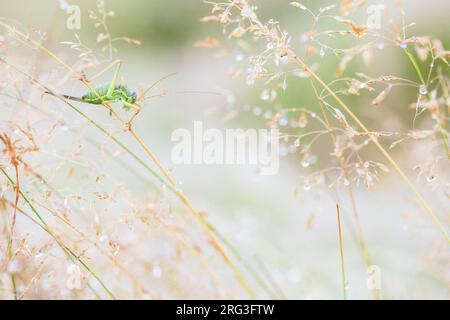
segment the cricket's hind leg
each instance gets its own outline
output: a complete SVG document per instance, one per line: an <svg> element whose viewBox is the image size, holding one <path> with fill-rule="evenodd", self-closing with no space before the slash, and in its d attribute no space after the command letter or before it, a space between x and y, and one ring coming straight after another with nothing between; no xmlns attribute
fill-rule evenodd
<svg viewBox="0 0 450 320"><path fill-rule="evenodd" d="M130 130L133 122L140 112L142 108L141 107L139 104L133 104L123 101L123 105L126 107L134 110L134 113L126 123L126 129L129 130Z"/></svg>
<svg viewBox="0 0 450 320"><path fill-rule="evenodd" d="M116 66L116 69L121 67L122 61L120 60L115 60L99 72L93 76L88 78L86 77L87 82L91 82L95 80L104 74L115 66Z"/></svg>
<svg viewBox="0 0 450 320"><path fill-rule="evenodd" d="M108 88L107 95L107 96L111 96L115 88L116 84L122 64L122 60L115 60L105 68L87 80L87 82L91 82L98 78L107 72L115 66L116 66L115 72L111 82Z"/></svg>

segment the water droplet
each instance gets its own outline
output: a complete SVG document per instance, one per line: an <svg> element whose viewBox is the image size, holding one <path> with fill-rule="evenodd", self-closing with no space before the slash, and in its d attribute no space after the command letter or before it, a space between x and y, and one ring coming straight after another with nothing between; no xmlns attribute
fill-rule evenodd
<svg viewBox="0 0 450 320"><path fill-rule="evenodd" d="M367 161L364 162L364 167L367 168L371 167L370 166L370 163Z"/></svg>
<svg viewBox="0 0 450 320"><path fill-rule="evenodd" d="M300 145L300 139L299 138L295 140L294 145L295 147L299 147Z"/></svg>
<svg viewBox="0 0 450 320"><path fill-rule="evenodd" d="M345 289L348 290L350 289L350 284L347 280L347 282L345 282Z"/></svg>
<svg viewBox="0 0 450 320"><path fill-rule="evenodd" d="M287 118L283 117L281 117L278 121L278 122L280 126L284 126L288 125L289 122Z"/></svg>
<svg viewBox="0 0 450 320"><path fill-rule="evenodd" d="M422 85L419 87L419 91L420 95L424 95L428 94L428 90L426 86L425 85Z"/></svg>
<svg viewBox="0 0 450 320"><path fill-rule="evenodd" d="M343 182L344 186L349 186L350 185L350 181L348 179L344 179Z"/></svg>
<svg viewBox="0 0 450 320"><path fill-rule="evenodd" d="M306 168L310 166L310 162L309 161L305 159L304 161L303 159L301 163L302 167Z"/></svg>
<svg viewBox="0 0 450 320"><path fill-rule="evenodd" d="M280 55L279 58L279 59L282 64L287 64L289 62L288 55L286 54L282 54L284 55Z"/></svg>
<svg viewBox="0 0 450 320"><path fill-rule="evenodd" d="M406 49L407 48L407 44L406 40L402 40L399 45L402 49Z"/></svg>
<svg viewBox="0 0 450 320"><path fill-rule="evenodd" d="M377 46L377 47L379 50L383 50L385 48L385 44L383 43L379 43Z"/></svg>
<svg viewBox="0 0 450 320"><path fill-rule="evenodd" d="M268 101L270 98L270 94L268 90L266 89L262 91L260 96L261 100L266 101Z"/></svg>
<svg viewBox="0 0 450 320"><path fill-rule="evenodd" d="M427 182L432 182L436 180L436 176L432 175L431 175L426 178Z"/></svg>
<svg viewBox="0 0 450 320"><path fill-rule="evenodd" d="M237 54L236 52L235 59L235 60L239 62L244 60L245 56L243 53L239 52Z"/></svg>
<svg viewBox="0 0 450 320"><path fill-rule="evenodd" d="M305 33L301 36L300 40L302 43L306 43L308 41L309 37L310 36L306 33Z"/></svg>
<svg viewBox="0 0 450 320"><path fill-rule="evenodd" d="M303 186L304 190L308 191L309 190L311 189L311 185L309 183L305 182Z"/></svg>
<svg viewBox="0 0 450 320"><path fill-rule="evenodd" d="M249 75L246 79L246 83L247 85L252 86L255 82L254 77L251 75Z"/></svg>
<svg viewBox="0 0 450 320"><path fill-rule="evenodd" d="M253 114L257 116L261 115L262 113L262 109L259 107L257 106L253 108Z"/></svg>
<svg viewBox="0 0 450 320"><path fill-rule="evenodd" d="M325 51L323 47L322 46L319 52L319 54L321 57L325 56Z"/></svg>
<svg viewBox="0 0 450 320"><path fill-rule="evenodd" d="M274 49L274 44L272 42L268 42L266 47L269 51L270 50Z"/></svg>
<svg viewBox="0 0 450 320"><path fill-rule="evenodd" d="M39 259L43 257L45 255L41 252L37 254L34 256L35 259Z"/></svg>

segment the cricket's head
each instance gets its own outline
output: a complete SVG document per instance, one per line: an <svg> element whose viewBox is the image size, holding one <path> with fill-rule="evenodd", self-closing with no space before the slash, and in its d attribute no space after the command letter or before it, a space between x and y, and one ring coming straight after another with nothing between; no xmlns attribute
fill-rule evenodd
<svg viewBox="0 0 450 320"><path fill-rule="evenodd" d="M137 100L137 93L133 91L134 92L131 92L129 97L130 101L128 101L129 103L134 104Z"/></svg>
<svg viewBox="0 0 450 320"><path fill-rule="evenodd" d="M128 89L129 88L123 85L119 85L116 89L116 95L118 95L119 96L121 100L128 102L126 103L134 104L137 100L137 93Z"/></svg>

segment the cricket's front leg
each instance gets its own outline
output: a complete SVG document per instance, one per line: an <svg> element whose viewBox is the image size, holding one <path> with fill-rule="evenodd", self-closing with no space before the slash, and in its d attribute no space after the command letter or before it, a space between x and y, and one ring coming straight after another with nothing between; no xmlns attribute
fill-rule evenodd
<svg viewBox="0 0 450 320"><path fill-rule="evenodd" d="M111 96L114 91L116 84L117 79L121 68L122 62L121 60L118 60L116 61L117 65L114 74L114 75L107 93L107 96Z"/></svg>
<svg viewBox="0 0 450 320"><path fill-rule="evenodd" d="M131 128L132 123L141 110L141 106L138 104L133 104L123 101L123 104L124 106L134 110L134 113L126 123L126 129L128 130L132 129Z"/></svg>
<svg viewBox="0 0 450 320"><path fill-rule="evenodd" d="M88 79L86 77L86 81L89 82L91 82L95 80L104 74L115 66L118 65L119 65L123 62L120 60L116 60L111 63L105 68L93 76Z"/></svg>

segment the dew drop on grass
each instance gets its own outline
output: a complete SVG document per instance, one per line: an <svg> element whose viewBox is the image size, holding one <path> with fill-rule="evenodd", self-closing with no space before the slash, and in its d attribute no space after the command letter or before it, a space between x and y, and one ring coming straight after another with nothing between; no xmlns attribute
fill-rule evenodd
<svg viewBox="0 0 450 320"><path fill-rule="evenodd" d="M257 106L253 108L253 114L257 116L261 115L262 113L262 109L259 107Z"/></svg>
<svg viewBox="0 0 450 320"><path fill-rule="evenodd" d="M302 160L301 164L302 166L302 167L306 168L310 166L310 162L307 160Z"/></svg>
<svg viewBox="0 0 450 320"><path fill-rule="evenodd" d="M300 39L301 44L302 43L306 43L308 41L309 37L310 36L306 33L302 34L302 35Z"/></svg>
<svg viewBox="0 0 450 320"><path fill-rule="evenodd" d="M406 49L407 48L407 44L406 40L402 40L399 45L401 47L399 48Z"/></svg>
<svg viewBox="0 0 450 320"><path fill-rule="evenodd" d="M419 91L420 95L424 95L428 94L428 90L426 86L425 85L422 85L419 87Z"/></svg>
<svg viewBox="0 0 450 320"><path fill-rule="evenodd" d="M235 60L239 62L244 60L245 57L243 53L239 52L237 54L236 52L235 59Z"/></svg>
<svg viewBox="0 0 450 320"><path fill-rule="evenodd" d="M247 85L252 86L255 82L253 76L252 77L251 75L247 77L246 82Z"/></svg>
<svg viewBox="0 0 450 320"><path fill-rule="evenodd" d="M321 57L325 56L325 51L323 47L322 47L319 52L319 54Z"/></svg>
<svg viewBox="0 0 450 320"><path fill-rule="evenodd" d="M278 122L280 126L287 126L289 122L287 118L283 117L281 117Z"/></svg>
<svg viewBox="0 0 450 320"><path fill-rule="evenodd" d="M304 183L303 187L305 191L306 190L307 191L311 189L311 185L308 183Z"/></svg>
<svg viewBox="0 0 450 320"><path fill-rule="evenodd" d="M431 175L426 178L427 182L431 182L430 183L436 180L436 176L432 175Z"/></svg>
<svg viewBox="0 0 450 320"><path fill-rule="evenodd" d="M345 282L345 289L348 290L350 289L350 284L347 280L347 282Z"/></svg>
<svg viewBox="0 0 450 320"><path fill-rule="evenodd" d="M289 61L288 55L283 55L279 57L281 63L283 64L287 64ZM283 90L287 89L285 87L285 85L287 84L283 83Z"/></svg>
<svg viewBox="0 0 450 320"><path fill-rule="evenodd" d="M40 258L44 257L44 254L41 252L40 252L33 257L36 259L40 259Z"/></svg>
<svg viewBox="0 0 450 320"><path fill-rule="evenodd" d="M260 96L261 100L266 101L268 101L270 98L270 94L268 90L266 89L262 91Z"/></svg>

